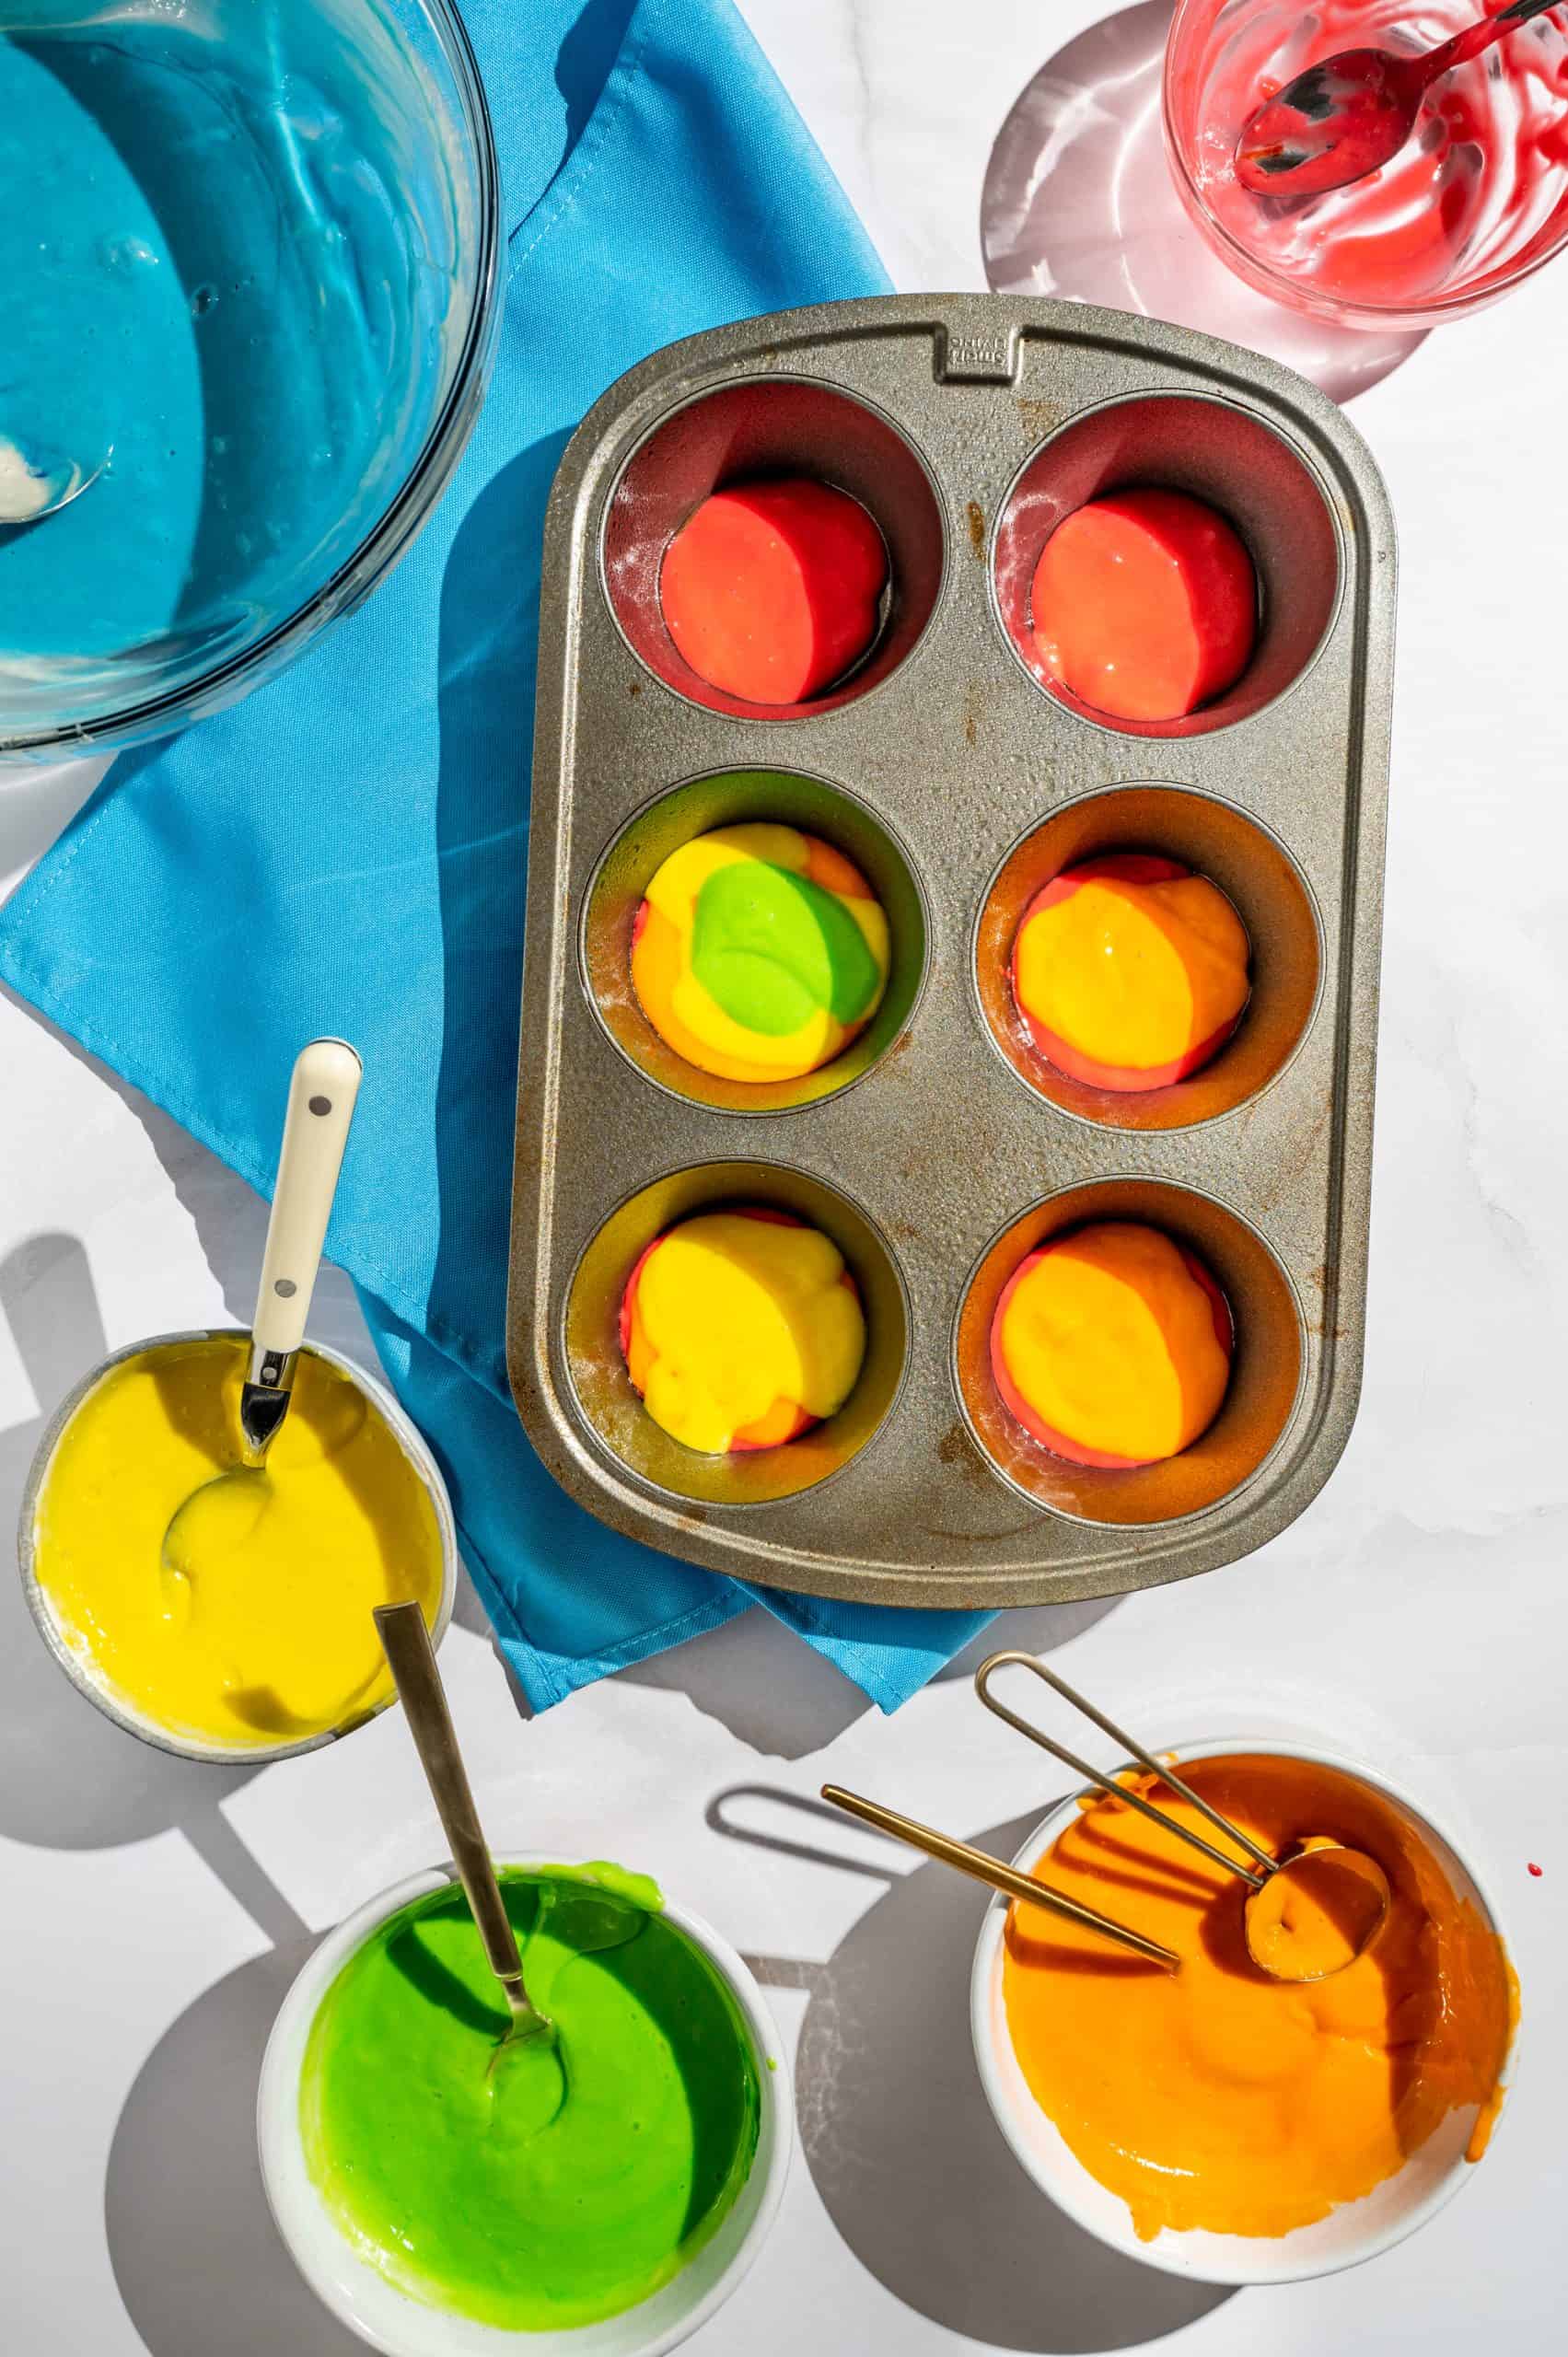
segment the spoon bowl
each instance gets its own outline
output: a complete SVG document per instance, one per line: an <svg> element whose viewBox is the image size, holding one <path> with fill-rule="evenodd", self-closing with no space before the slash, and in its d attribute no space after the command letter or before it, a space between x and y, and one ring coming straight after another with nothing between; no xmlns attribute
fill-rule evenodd
<svg viewBox="0 0 1568 2357"><path fill-rule="evenodd" d="M25 449L0 434L0 530L25 528L64 510L105 473L113 452L110 449L92 466L35 448Z"/></svg>
<svg viewBox="0 0 1568 2357"><path fill-rule="evenodd" d="M1103 1794L1178 1838L1245 1887L1244 1939L1253 1963L1270 1977L1286 1982L1310 1982L1342 1969L1366 1950L1388 1913L1391 1894L1388 1877L1375 1860L1325 1837L1311 1837L1285 1858L1277 1859L1201 1794L1179 1773L1172 1757L1157 1758L1040 1660L1013 1648L987 1657L974 1674L976 1695L995 1717L1094 1784ZM1156 1783L1179 1794L1231 1845L1223 1849L1157 1805L1147 1790L1098 1769L999 1700L991 1682L1004 1669L1026 1669L1114 1740ZM1128 1944L1128 1929L1098 1919L1090 1927ZM1160 1950L1173 1970L1179 1962Z"/></svg>
<svg viewBox="0 0 1568 2357"><path fill-rule="evenodd" d="M250 1536L265 1511L269 1486L263 1468L240 1466L223 1470L190 1494L173 1514L163 1538L159 1570L167 1610L187 1619L194 1609L202 1571L227 1548Z"/></svg>
<svg viewBox="0 0 1568 2357"><path fill-rule="evenodd" d="M1391 1887L1383 1867L1369 1854L1323 1838L1310 1841L1287 1857L1244 1901L1244 1936L1251 1961L1272 1979L1298 1984L1313 1984L1344 1969L1367 1951L1382 1928L1391 1903Z"/></svg>
<svg viewBox="0 0 1568 2357"><path fill-rule="evenodd" d="M1301 198L1331 191L1377 169L1396 156L1411 135L1428 85L1423 60L1373 48L1342 52L1305 70L1249 117L1237 147L1235 171L1241 184L1256 195Z"/></svg>
<svg viewBox="0 0 1568 2357"><path fill-rule="evenodd" d="M1382 168L1399 154L1411 134L1428 89L1436 80L1555 4L1557 0L1516 0L1497 16L1480 20L1425 52L1410 53L1368 47L1342 51L1304 69L1255 110L1242 127L1233 164L1238 183L1256 195L1302 199L1342 188Z"/></svg>

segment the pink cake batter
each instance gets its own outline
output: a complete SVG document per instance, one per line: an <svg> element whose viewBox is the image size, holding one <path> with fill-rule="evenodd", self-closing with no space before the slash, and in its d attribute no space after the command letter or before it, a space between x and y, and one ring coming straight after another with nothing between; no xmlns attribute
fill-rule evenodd
<svg viewBox="0 0 1568 2357"><path fill-rule="evenodd" d="M1434 86L1406 148L1380 172L1318 198L1263 199L1238 184L1232 166L1238 131L1256 105L1308 65L1355 46L1420 52L1475 19L1488 0L1332 0L1304 11L1295 0L1189 0L1173 30L1167 100L1171 137L1202 205L1234 245L1233 261L1261 285L1275 273L1307 307L1423 319L1436 307L1482 299L1497 282L1551 251L1568 227L1568 6L1539 17Z"/></svg>

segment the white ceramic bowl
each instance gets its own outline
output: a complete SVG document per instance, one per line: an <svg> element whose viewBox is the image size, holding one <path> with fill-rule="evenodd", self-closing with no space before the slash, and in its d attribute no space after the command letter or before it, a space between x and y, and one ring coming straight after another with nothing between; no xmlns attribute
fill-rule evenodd
<svg viewBox="0 0 1568 2357"><path fill-rule="evenodd" d="M180 1734L145 1713L99 1676L93 1663L68 1640L37 1576L37 1521L55 1452L68 1427L89 1394L124 1361L164 1347L200 1341L243 1340L241 1329L192 1329L151 1337L120 1348L85 1376L60 1402L41 1435L25 1484L18 1522L17 1560L24 1593L40 1633L66 1677L107 1718L151 1746L181 1758L227 1764L265 1765L340 1741L388 1708L397 1699L391 1691L372 1709L317 1735L271 1743L228 1744ZM441 1590L430 1635L438 1650L452 1620L459 1560L454 1517L442 1473L425 1440L388 1387L342 1353L308 1339L300 1349L342 1372L377 1410L429 1495L438 1528L442 1555Z"/></svg>
<svg viewBox="0 0 1568 2357"><path fill-rule="evenodd" d="M1244 2285L1280 2283L1339 2272L1387 2250L1425 2223L1457 2193L1473 2166L1463 2156L1478 2112L1476 2106L1454 2110L1395 2176L1358 2200L1342 2205L1322 2220L1276 2238L1164 2230L1150 2242L1138 2239L1126 2204L1086 2170L1031 2094L1012 2046L1003 1996L1003 1945L1008 1902L999 1897L988 1910L978 1943L971 1980L971 2029L980 2074L990 2107L1015 2155L1038 2186L1079 2225L1121 2253L1171 2273L1215 2283ZM1476 1875L1405 1793L1360 1761L1272 1737L1238 1736L1152 1745L1183 1763L1242 1753L1307 1759L1359 1779L1406 1818L1431 1850L1460 1897L1469 1899L1501 1934L1497 1911ZM1076 1796L1061 1804L1030 1835L1016 1855L1019 1867L1032 1868L1076 1813ZM1509 2075L1516 2060L1517 2038L1509 2054Z"/></svg>
<svg viewBox="0 0 1568 2357"><path fill-rule="evenodd" d="M300 2074L309 2031L321 2000L343 1965L383 1922L417 1898L448 1887L448 1872L435 1869L411 1877L369 1902L324 1940L296 1978L278 2014L263 2059L258 2098L258 2133L262 2178L279 2232L305 2279L333 2315L387 2357L663 2357L708 2320L738 2287L772 2228L784 2190L794 2137L793 2090L775 2026L753 1976L736 1951L701 1919L667 1899L665 1917L697 1947L726 1982L743 2017L755 2054L761 2095L759 2139L750 2174L716 2233L669 2283L633 2308L596 2324L555 2331L507 2331L423 2304L391 2284L356 2253L327 2210L308 2171L299 2128ZM559 1863L539 1858L509 1858L500 1863L529 1868Z"/></svg>

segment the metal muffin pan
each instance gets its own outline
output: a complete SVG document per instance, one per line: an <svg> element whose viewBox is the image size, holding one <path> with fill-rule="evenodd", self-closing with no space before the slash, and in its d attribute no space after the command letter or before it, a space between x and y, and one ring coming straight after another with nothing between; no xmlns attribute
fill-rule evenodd
<svg viewBox="0 0 1568 2357"><path fill-rule="evenodd" d="M1339 409L1289 372L1238 348L1139 318L1042 301L965 296L851 302L752 320L668 347L624 377L591 412L563 457L547 517L508 1310L508 1368L521 1421L554 1476L605 1522L659 1549L752 1581L859 1601L982 1608L1119 1593L1240 1558L1298 1515L1337 1462L1355 1413L1362 1355L1395 584L1394 525L1377 470ZM893 977L879 1017L838 1062L801 1082L754 1091L696 1074L652 1033L629 986L630 927L652 871L677 844L714 825L765 816L819 830L864 868L891 918ZM749 1201L797 1210L839 1241L866 1301L870 1346L861 1381L838 1416L783 1449L723 1458L695 1456L654 1426L625 1376L615 1327L621 1286L658 1229L705 1205ZM988 1367L989 1317L1011 1270L1047 1233L1100 1216L1144 1217L1199 1251L1227 1291L1238 1330L1231 1388L1211 1431L1167 1464L1120 1474L1070 1467L1028 1440L1004 1411ZM1253 942L1253 993L1240 1029L1205 1071L1164 1091L1115 1097L1066 1080L1032 1056L1013 1013L1005 970L1019 912L1041 882L1091 850L1162 849L1209 874L1237 902ZM1216 704L1165 729L1122 726L1074 706L1037 676L1028 632L1028 578L1053 522L1098 491L1138 482L1190 490L1227 512L1249 543L1263 594L1259 647L1247 675ZM720 482L798 470L849 490L878 521L892 566L878 639L856 670L810 704L768 713L708 690L683 666L657 611L657 567L670 533Z"/></svg>

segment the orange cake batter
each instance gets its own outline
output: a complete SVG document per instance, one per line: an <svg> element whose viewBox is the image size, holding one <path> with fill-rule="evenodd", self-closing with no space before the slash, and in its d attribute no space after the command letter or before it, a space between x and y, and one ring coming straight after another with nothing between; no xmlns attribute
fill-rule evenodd
<svg viewBox="0 0 1568 2357"><path fill-rule="evenodd" d="M1089 1466L1122 1469L1170 1457L1197 1439L1216 1416L1227 1387L1233 1342L1233 1323L1224 1294L1198 1260L1160 1231L1137 1222L1094 1223L1052 1240L1025 1259L1002 1293L991 1327L991 1359L997 1386L1007 1407L1028 1432L1060 1457Z"/></svg>
<svg viewBox="0 0 1568 2357"><path fill-rule="evenodd" d="M1161 855L1120 852L1086 860L1058 875L1030 900L1019 927L1013 952L1012 982L1016 1004L1034 1046L1060 1071L1088 1085L1123 1093L1164 1087L1188 1076L1211 1060L1232 1034L1249 997L1249 945L1245 927L1226 896L1208 879Z"/></svg>
<svg viewBox="0 0 1568 2357"><path fill-rule="evenodd" d="M823 1233L775 1210L749 1207L699 1214L663 1233L637 1260L622 1297L619 1333L629 1373L654 1420L682 1445L709 1455L781 1446L837 1411L855 1385L865 1352L865 1325L859 1293L836 1245Z"/></svg>
<svg viewBox="0 0 1568 2357"><path fill-rule="evenodd" d="M1308 2223L1391 2177L1454 2108L1478 2107L1468 2157L1479 2159L1494 2117L1517 2007L1517 1987L1501 1943L1475 1908L1457 1896L1432 1851L1397 1810L1363 1782L1310 1761L1238 1755L1181 1766L1192 1787L1278 1857L1318 1835L1356 1847L1377 1860L1392 1888L1389 1913L1368 1950L1334 1977L1302 1986L1273 1980L1250 1961L1242 1936L1246 1887L1121 1803L1102 1796L1088 1804L1033 1869L1054 1887L1144 1932L1181 1956L1177 1974L1129 1956L1072 1924L1027 1907L1011 1910L1004 1956L1004 2000L1011 2041L1029 2089L1088 2173L1128 2203L1138 2235L1150 2240L1164 2228L1274 2236ZM1225 1839L1168 1787L1143 1774L1134 1784L1171 1815L1225 1847Z"/></svg>

